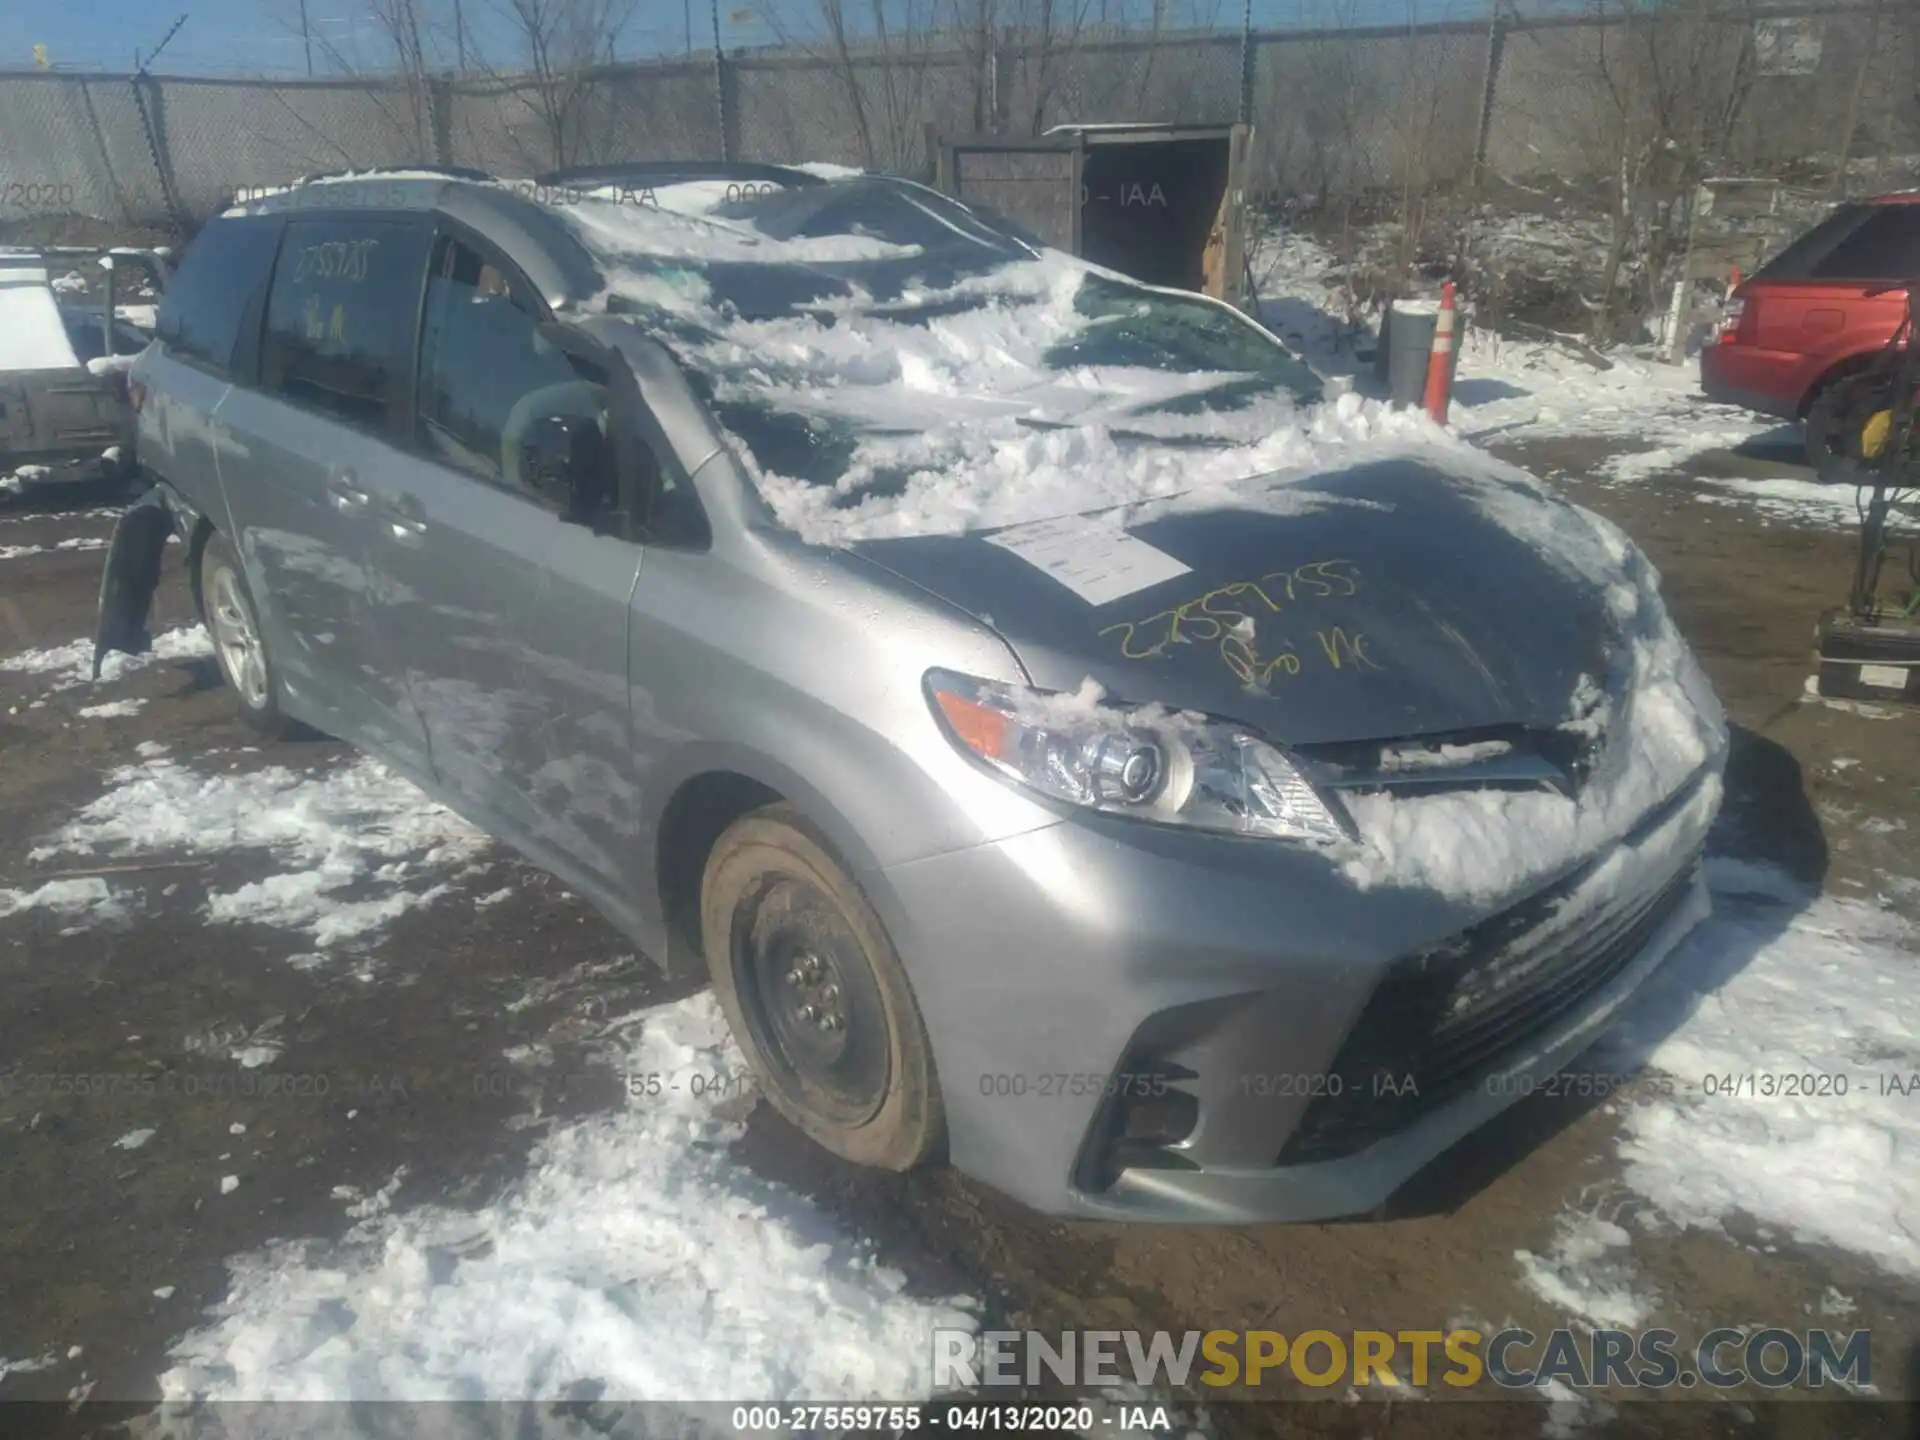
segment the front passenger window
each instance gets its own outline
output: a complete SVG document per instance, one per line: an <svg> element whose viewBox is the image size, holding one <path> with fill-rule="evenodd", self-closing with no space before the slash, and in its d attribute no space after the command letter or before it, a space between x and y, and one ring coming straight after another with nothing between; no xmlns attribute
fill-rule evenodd
<svg viewBox="0 0 1920 1440"><path fill-rule="evenodd" d="M505 276L477 252L454 239L440 241L430 272L420 359L416 441L431 458L485 481L552 501L527 478L538 471L529 448L542 443L542 422L560 421L579 431L592 426L606 442L608 398L605 377L589 364L571 356L540 335L536 315L515 298ZM610 458L610 445L602 444L597 453Z"/></svg>

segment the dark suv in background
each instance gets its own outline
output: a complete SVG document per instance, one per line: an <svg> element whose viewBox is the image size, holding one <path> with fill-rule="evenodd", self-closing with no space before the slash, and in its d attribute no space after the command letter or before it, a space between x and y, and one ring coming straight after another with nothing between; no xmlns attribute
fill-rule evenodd
<svg viewBox="0 0 1920 1440"><path fill-rule="evenodd" d="M1845 203L1792 243L1736 290L1717 337L1701 353L1701 385L1710 398L1791 420L1804 420L1808 461L1823 472L1834 457L1835 423L1823 403L1839 381L1863 368L1890 340L1906 315L1904 292L1882 288L1920 275L1920 192L1908 192Z"/></svg>

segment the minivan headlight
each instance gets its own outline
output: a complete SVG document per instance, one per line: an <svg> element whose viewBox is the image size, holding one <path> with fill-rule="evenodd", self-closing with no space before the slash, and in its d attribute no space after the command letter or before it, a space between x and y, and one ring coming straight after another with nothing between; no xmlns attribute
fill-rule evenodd
<svg viewBox="0 0 1920 1440"><path fill-rule="evenodd" d="M935 669L925 676L930 704L952 743L1002 776L1057 800L1157 823L1327 845L1348 841L1353 834L1341 815L1319 794L1299 764L1270 744L1239 727L1156 706L1122 708L1105 704L1090 681L1076 695L1008 685Z"/></svg>

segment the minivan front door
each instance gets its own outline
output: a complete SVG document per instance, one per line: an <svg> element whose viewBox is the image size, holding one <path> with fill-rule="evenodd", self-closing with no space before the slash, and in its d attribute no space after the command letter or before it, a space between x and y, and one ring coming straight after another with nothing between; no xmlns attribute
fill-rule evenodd
<svg viewBox="0 0 1920 1440"><path fill-rule="evenodd" d="M258 386L235 385L219 411L230 438L220 457L223 486L266 640L295 711L329 732L425 775L428 765L424 728L399 683L380 663L376 609L367 571L373 495L392 485L392 469L404 459L397 443L417 307L433 230L428 225L347 217L290 221L286 228L268 295Z"/></svg>
<svg viewBox="0 0 1920 1440"><path fill-rule="evenodd" d="M541 337L532 301L474 246L443 236L431 265L420 347L412 453L385 478L373 498L372 551L382 617L380 639L425 725L435 771L452 802L582 888L616 895L627 890L639 809L628 723L627 616L643 553L639 544L562 520L557 503L519 482L521 446L534 422L546 416L605 427L606 380Z"/></svg>

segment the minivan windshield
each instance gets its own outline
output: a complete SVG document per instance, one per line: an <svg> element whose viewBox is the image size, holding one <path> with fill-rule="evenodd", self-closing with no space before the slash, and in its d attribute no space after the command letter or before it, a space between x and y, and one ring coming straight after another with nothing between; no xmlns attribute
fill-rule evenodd
<svg viewBox="0 0 1920 1440"><path fill-rule="evenodd" d="M1258 446L1323 396L1319 377L1272 334L1226 304L1202 296L1145 286L1039 245L1012 226L909 183L865 178L743 197L713 184L666 187L660 209L565 207L608 279L607 311L629 317L674 353L696 392L769 483L829 488L847 506L946 476L989 486L1014 451L1059 434L1049 454L1077 444L1098 449L1219 450Z"/></svg>

